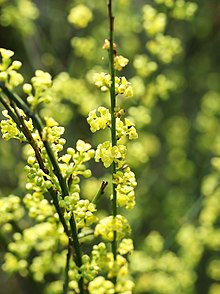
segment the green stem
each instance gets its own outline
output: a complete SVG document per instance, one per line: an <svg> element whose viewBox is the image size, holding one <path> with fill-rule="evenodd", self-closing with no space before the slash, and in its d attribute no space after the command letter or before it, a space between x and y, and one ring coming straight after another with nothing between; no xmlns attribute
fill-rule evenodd
<svg viewBox="0 0 220 294"><path fill-rule="evenodd" d="M99 201L101 197L104 193L105 189L108 184L108 182L106 181L102 181L102 182L101 186L98 192L95 196L92 201L93 205L94 203L96 206Z"/></svg>
<svg viewBox="0 0 220 294"><path fill-rule="evenodd" d="M116 145L117 144L116 133L116 120L115 113L116 101L115 80L114 58L115 54L114 49L114 17L112 11L112 2L113 1L109 0L108 4L109 26L109 43L110 41L109 56L110 69L111 79L110 95L111 103L111 135L112 147ZM112 209L113 217L116 217L117 213L117 199L116 184L114 184L114 175L116 172L116 164L113 160L112 169L112 188L113 192L112 205ZM114 238L112 244L112 253L113 251L114 260L116 260L117 252L117 235L115 230L114 232Z"/></svg>
<svg viewBox="0 0 220 294"><path fill-rule="evenodd" d="M73 212L70 219L70 226L73 238L73 242L75 250L76 256L76 264L79 269L82 265L82 252L81 247L79 241L77 229L73 214ZM83 277L81 277L78 284L79 286L80 294L83 294L84 292L84 284ZM76 238L74 237L75 235L76 237Z"/></svg>
<svg viewBox="0 0 220 294"><path fill-rule="evenodd" d="M36 158L38 162L40 167L44 172L48 174L48 171L44 165L43 160L41 156L40 151L34 139L25 122L23 117L20 115L18 110L14 102L15 101L11 101L11 104L17 117L19 122L19 126L21 127L22 131L29 143L31 145L35 152Z"/></svg>
<svg viewBox="0 0 220 294"><path fill-rule="evenodd" d="M69 195L69 190L66 182L62 175L59 165L52 149L48 141L45 141L42 135L43 130L43 126L40 118L37 114L35 117L36 126L38 130L42 140L45 148L52 164L54 169L54 173L57 177L62 191L62 196L63 198L68 195ZM72 214L69 223L70 223L70 227L72 236L72 243L73 243L76 255L76 263L79 268L82 266L82 253L81 248L78 237L78 233L75 219L73 213ZM83 278L79 279L79 284L80 294L83 294Z"/></svg>
<svg viewBox="0 0 220 294"><path fill-rule="evenodd" d="M59 218L64 228L64 231L67 236L68 238L70 234L69 231L66 221L64 217L63 212L60 207L59 204L57 194L57 192L52 189L54 188L51 188L48 190L53 200L53 203L57 212L59 216Z"/></svg>
<svg viewBox="0 0 220 294"><path fill-rule="evenodd" d="M22 128L21 128L18 120L15 114L14 113L14 112L10 105L8 105L8 104L2 96L0 94L0 101L5 108L8 112L8 113L13 120L16 124L18 129L22 132Z"/></svg>
<svg viewBox="0 0 220 294"><path fill-rule="evenodd" d="M67 294L68 292L69 274L68 276L69 270L69 266L71 254L71 239L69 239L68 249L66 257L66 263L64 275L64 281L63 290L63 294Z"/></svg>
<svg viewBox="0 0 220 294"><path fill-rule="evenodd" d="M9 99L10 102L13 101L15 102L17 106L21 108L25 113L27 116L33 119L34 119L34 113L24 101L17 95L12 92L5 86L3 82L0 81L0 87L4 93Z"/></svg>

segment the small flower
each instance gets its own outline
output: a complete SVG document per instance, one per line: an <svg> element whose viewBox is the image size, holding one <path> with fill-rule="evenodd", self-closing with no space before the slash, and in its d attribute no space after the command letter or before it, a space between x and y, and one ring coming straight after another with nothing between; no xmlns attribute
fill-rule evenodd
<svg viewBox="0 0 220 294"><path fill-rule="evenodd" d="M2 48L0 48L0 53L3 59L8 59L14 55L14 52L10 50Z"/></svg>
<svg viewBox="0 0 220 294"><path fill-rule="evenodd" d="M23 86L23 91L28 95L27 100L30 105L34 109L41 103L48 103L50 102L52 98L51 93L52 82L52 78L50 74L41 70L37 70L34 77L32 77L31 81L32 85L27 83L26 82Z"/></svg>
<svg viewBox="0 0 220 294"><path fill-rule="evenodd" d="M94 76L94 82L97 87L101 89L102 92L104 92L108 91L111 86L111 78L110 74L107 74L103 72L99 73L95 73Z"/></svg>
<svg viewBox="0 0 220 294"><path fill-rule="evenodd" d="M96 209L94 204L90 202L87 199L85 200L82 199L78 201L77 202L74 209L74 214L76 219L77 227L79 228L83 228L92 224L98 221L98 217L94 215L94 212L96 212Z"/></svg>
<svg viewBox="0 0 220 294"><path fill-rule="evenodd" d="M134 248L132 239L125 239L127 238L123 239L122 240L119 245L118 248L118 252L122 255L124 255L132 252Z"/></svg>
<svg viewBox="0 0 220 294"><path fill-rule="evenodd" d="M83 152L82 153L87 151L91 149L91 145L88 143L86 143L82 140L78 140L76 144L76 148L79 152Z"/></svg>
<svg viewBox="0 0 220 294"><path fill-rule="evenodd" d="M138 135L135 127L133 122L132 122L127 118L124 119L124 122L119 118L117 116L116 121L116 125L117 139L121 139L122 137L126 136L130 139L128 140L133 140L138 138Z"/></svg>
<svg viewBox="0 0 220 294"><path fill-rule="evenodd" d="M14 54L14 52L13 51L2 48L0 48L0 54L2 61L1 59L0 68L0 81L4 82L9 89L12 89L17 86L23 82L23 76L19 73L16 71L19 70L22 65L22 63L21 62L16 60L12 62L11 59L11 58Z"/></svg>
<svg viewBox="0 0 220 294"><path fill-rule="evenodd" d="M102 48L108 50L109 50L110 46L110 42L109 39L105 39L104 43Z"/></svg>
<svg viewBox="0 0 220 294"><path fill-rule="evenodd" d="M124 67L128 64L129 60L126 58L120 55L116 55L118 56L115 56L114 61L114 68L119 71L121 71L123 67Z"/></svg>
<svg viewBox="0 0 220 294"><path fill-rule="evenodd" d="M129 97L133 95L132 86L131 88L131 83L127 81L128 80L124 77L119 77L121 78L116 77L116 81L115 83L116 89L116 93L119 94L123 94L126 96L124 97Z"/></svg>
<svg viewBox="0 0 220 294"><path fill-rule="evenodd" d="M104 107L99 107L98 110L91 110L87 119L88 124L89 122L90 128L93 133L97 131L97 130L104 129L110 125L111 119L111 115L108 109Z"/></svg>
<svg viewBox="0 0 220 294"><path fill-rule="evenodd" d="M105 39L104 43L102 48L106 50L109 50L110 46L110 42L109 39ZM116 50L116 46L117 47L115 43L113 43L113 49Z"/></svg>

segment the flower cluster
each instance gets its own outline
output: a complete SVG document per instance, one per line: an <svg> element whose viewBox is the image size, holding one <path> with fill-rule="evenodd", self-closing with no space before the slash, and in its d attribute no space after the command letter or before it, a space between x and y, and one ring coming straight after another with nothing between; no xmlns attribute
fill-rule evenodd
<svg viewBox="0 0 220 294"><path fill-rule="evenodd" d="M134 248L132 239L124 238L124 240L123 238L119 244L118 251L121 255L124 255L132 252Z"/></svg>
<svg viewBox="0 0 220 294"><path fill-rule="evenodd" d="M114 285L110 280L106 280L103 276L97 276L93 281L89 283L89 293L92 294L97 294L95 293L104 294L114 294L115 292Z"/></svg>
<svg viewBox="0 0 220 294"><path fill-rule="evenodd" d="M121 77L115 76L114 87L115 85L115 94L118 95L120 94L126 96L124 97L129 97L133 96L133 92L131 84L127 80L124 76ZM103 72L99 73L95 73L94 76L94 84L103 92L105 92L109 90L112 84L111 77L111 75ZM118 71L120 71L128 64L129 60L121 55L117 55L116 50L117 47L115 43L113 45L113 50L115 51L114 58L114 69ZM110 43L108 39L105 39L104 46L103 44L103 49L110 50Z"/></svg>
<svg viewBox="0 0 220 294"><path fill-rule="evenodd" d="M111 127L111 115L108 109L104 107L99 107L97 110L95 109L89 112L89 114L87 120L90 126L90 128L93 133L101 129L105 129L107 127ZM120 117L116 117L116 125L117 139L120 139L124 137L128 137L130 140L137 139L138 135L133 122L132 122L127 118L124 119L124 123L123 121ZM123 114L123 110L118 109L115 113L117 116L121 116Z"/></svg>
<svg viewBox="0 0 220 294"><path fill-rule="evenodd" d="M132 87L130 81L129 83L125 77L115 77L115 85L116 95L119 94L126 96L124 97L129 97L133 96L133 92Z"/></svg>
<svg viewBox="0 0 220 294"><path fill-rule="evenodd" d="M121 55L119 55L115 54L114 59L114 66L115 70L120 71L128 64L129 60ZM109 39L105 39L103 46L103 49L108 50L110 50L110 43ZM115 52L116 54L116 51L117 47L115 43L113 43L113 49Z"/></svg>
<svg viewBox="0 0 220 294"><path fill-rule="evenodd" d="M93 133L100 130L109 128L116 140L101 142L97 147L95 154L95 162L101 161L106 168L113 166L112 180L113 188L112 200L115 196L115 200L116 211L118 206L128 208L133 208L135 204L135 198L134 189L137 185L134 173L130 169L126 163L126 158L127 150L124 138L131 140L138 138L134 123L128 118L124 118L125 112L116 102L114 108L110 110L101 106L97 109L90 111L87 120ZM90 293L132 293L134 283L129 279L128 272L128 264L127 260L124 256L133 249L133 245L131 239L124 239L132 231L126 218L120 214L116 213L116 215L106 217L100 220L96 226L94 232L95 236L100 236L109 242L118 242L119 246L114 253L109 251L106 245L102 242L94 246L92 252L92 261L99 269L101 275L94 278L89 284L88 288ZM133 93L131 85L124 76L120 77L116 76L112 85L112 75L103 72L94 74L94 83L102 92L111 91L111 96L114 89L115 99L120 95L127 97L131 97ZM113 48L114 53L112 63L115 70L120 71L128 64L128 59L120 55L117 55L116 46L114 43ZM110 47L110 41L106 38L103 48L107 50L113 50ZM116 284L109 280L116 278Z"/></svg>
<svg viewBox="0 0 220 294"><path fill-rule="evenodd" d="M6 141L7 141L13 138L18 140L21 142L27 142L27 140L23 133L18 129L17 125L9 114L7 110L3 110L2 112L3 116L7 118L6 120L2 120L0 123L1 130L2 134L2 138ZM31 132L33 129L32 119L30 118L27 120L25 120L25 123L27 127ZM25 117L26 117L23 111L24 110L18 109L20 116Z"/></svg>
<svg viewBox="0 0 220 294"><path fill-rule="evenodd" d="M41 103L48 103L50 102L52 98L51 96L50 89L52 85L52 79L50 74L46 72L40 71L42 70L38 70L35 72L35 76L31 79L31 84L27 83L26 82L23 86L23 91L28 95L27 100L27 102L31 105L32 109L34 109Z"/></svg>
<svg viewBox="0 0 220 294"><path fill-rule="evenodd" d="M111 127L111 115L108 109L104 107L100 106L97 111L96 109L90 111L87 120L90 126L90 129L93 133L101 129L105 129L107 127ZM117 117L116 120L116 126L117 138L118 140L124 137L128 137L130 141L131 140L137 139L138 135L133 122L129 119L125 117L124 121L119 117ZM121 113L123 113L123 110L119 110L114 113L118 116L121 116Z"/></svg>
<svg viewBox="0 0 220 294"><path fill-rule="evenodd" d="M35 218L38 222L42 222L46 220L51 221L55 220L54 219L55 210L54 209L51 205L47 199L45 199L43 194L42 191L38 191L37 193L36 190L33 194L27 193L23 200L23 201L25 205L28 210L28 213L31 218Z"/></svg>
<svg viewBox="0 0 220 294"><path fill-rule="evenodd" d="M131 229L126 218L121 215L117 215L114 219L113 216L110 216L103 219L98 223L95 229L95 234L96 236L101 235L104 239L109 241L113 241L114 235L114 231L118 232L117 233L117 240L120 240L129 234L130 234L131 230Z"/></svg>
<svg viewBox="0 0 220 294"><path fill-rule="evenodd" d="M110 126L111 122L111 115L108 109L104 107L100 106L97 110L95 109L89 112L89 114L87 120L90 126L90 128L93 133L101 129L105 129L105 128Z"/></svg>
<svg viewBox="0 0 220 294"><path fill-rule="evenodd" d="M46 126L44 127L42 135L43 139L51 143L58 143L60 139L64 132L64 127L59 126L59 125L53 118L49 117L45 117ZM63 145L62 143L61 145Z"/></svg>
<svg viewBox="0 0 220 294"><path fill-rule="evenodd" d="M118 171L114 175L114 183L118 186L116 187L117 193L117 204L121 207L125 207L126 209L130 209L134 207L135 203L135 194L134 190L137 185L135 175L130 169L128 166L124 166L126 167Z"/></svg>
<svg viewBox="0 0 220 294"><path fill-rule="evenodd" d="M111 78L110 74L109 74L102 72L100 73L95 73L93 79L94 77L94 84L99 88L100 88L101 91L104 92L108 91L111 86Z"/></svg>
<svg viewBox="0 0 220 294"><path fill-rule="evenodd" d="M109 253L105 243L102 242L97 245L93 245L92 256L92 262L99 270L108 272L107 277L109 279L117 276L117 282L115 288L117 292L122 293L126 290L126 293L132 293L132 289L134 285L132 281L128 277L128 264L126 259L122 255L129 253L133 250L133 244L131 239L122 239L119 245L118 251L121 255L117 254L116 260L114 260L113 255L110 251ZM89 289L93 287L97 283L92 281L89 284ZM109 280L103 280L103 282L107 281L107 284ZM100 279L93 279L97 281Z"/></svg>
<svg viewBox="0 0 220 294"><path fill-rule="evenodd" d="M80 268L80 270L84 279L88 284L89 293L97 293L97 291L104 294L111 290L113 294L117 290L118 293L124 293L124 291L129 294L131 294L134 284L128 277L128 263L126 259L122 255L130 253L133 249L133 244L131 239L123 239L120 243L118 251L121 255L117 254L116 260L115 261L112 252L109 252L105 243L101 242L98 244L93 246L91 257L86 254L82 255L82 265ZM69 282L69 287L77 291L78 287L76 281L80 278L76 270L76 267L73 263L69 272L70 280L72 277L72 281ZM117 282L115 286L111 280L111 279L117 276ZM108 277L104 278L104 272L107 271L107 276ZM102 280L102 284L98 283Z"/></svg>
<svg viewBox="0 0 220 294"><path fill-rule="evenodd" d="M98 266L101 271L107 270L108 272L109 265L112 261L112 253L110 252L108 252L106 245L104 242L100 242L99 244L93 246L92 255L92 261Z"/></svg>
<svg viewBox="0 0 220 294"><path fill-rule="evenodd" d="M95 205L88 200L86 199L87 200L80 199L76 204L74 208L74 213L78 229L79 229L91 226L92 224L98 221L98 217L94 215L94 211L95 213L96 211Z"/></svg>
<svg viewBox="0 0 220 294"><path fill-rule="evenodd" d="M85 280L86 282L91 281L97 276L99 269L99 267L93 262L91 262L91 260L89 256L85 254L82 257L82 263L83 263L80 269Z"/></svg>
<svg viewBox="0 0 220 294"><path fill-rule="evenodd" d="M64 177L68 179L71 175L73 181L76 181L73 183L77 184L78 178L77 180L78 175L81 175L87 178L91 177L91 172L90 170L86 168L85 163L87 162L94 157L95 153L96 152L92 149L90 144L85 142L82 140L78 140L76 143L76 149L75 149L71 147L67 148L67 153L59 158L59 159L62 163L59 164L59 165ZM73 192L73 187L70 186L70 191Z"/></svg>
<svg viewBox="0 0 220 294"><path fill-rule="evenodd" d="M138 138L138 135L134 124L130 119L126 118L124 119L124 123L121 118L116 118L116 129L117 139L120 139L124 137L128 137L130 141L131 140L134 140Z"/></svg>
<svg viewBox="0 0 220 294"><path fill-rule="evenodd" d="M10 252L6 253L4 257L4 263L2 267L5 271L9 272L13 272L17 271L23 276L27 276L29 270L32 274L35 281L43 281L46 274L52 271L54 273L59 273L63 267L65 258L64 259L65 250L59 254L53 253L57 251L59 246L64 245L67 243L64 233L56 223L47 222L43 222L33 226L29 228L24 229L22 233L14 233L13 238L13 242L10 243L8 248ZM29 255L34 252L39 254L39 256L35 255L31 260L29 269L27 267L27 259ZM51 263L52 259L54 266L51 270ZM55 230L56 234L54 235Z"/></svg>
<svg viewBox="0 0 220 294"><path fill-rule="evenodd" d="M73 211L75 215L78 229L89 226L98 219L93 214L96 210L94 205L87 200L80 200L80 188L79 184L80 180L79 175L86 177L91 177L91 171L85 167L85 163L91 159L94 155L94 150L91 149L91 145L79 139L76 144L76 150L70 147L67 149L67 153L57 159L60 161L59 166L63 176L69 185L69 194L64 197L60 195L58 196L59 206L66 211L64 215L65 219L69 220ZM33 195L29 194L25 197L25 204L28 200L29 206L31 198L37 204L31 208L29 213L31 217L36 217L41 219L41 211L43 203L47 206L47 200L41 198L40 196L42 192L46 192L53 184L57 188L57 179L53 176L50 164L45 157L45 163L51 174L47 174L40 169L39 165L36 161L36 158L33 149L27 149L26 153L28 165L25 168L28 174L27 176L28 180L26 185L26 189L35 191ZM49 216L46 212L45 217ZM44 154L44 148L42 148L43 152ZM52 210L48 210L48 212Z"/></svg>
<svg viewBox="0 0 220 294"><path fill-rule="evenodd" d="M106 168L110 166L114 160L115 164L116 163L120 165L123 163L124 163L126 152L127 150L125 145L118 145L112 146L112 145L109 141L105 141L105 142L98 145L97 148L95 156L95 159L98 163L99 161L103 162L103 163Z"/></svg>
<svg viewBox="0 0 220 294"><path fill-rule="evenodd" d="M92 252L92 262L98 268L102 271L108 271L107 277L108 279L103 279L102 277L103 285L112 285L112 289L114 289L119 293L127 293L131 294L134 284L129 278L128 273L128 263L126 259L121 255L129 253L133 250L133 245L131 239L122 239L122 241L120 242L118 250L120 253L119 255L118 253L115 261L113 257L113 254L107 250L106 245L102 242L94 246ZM96 285L97 281L99 281L99 276L89 283L89 289L93 289ZM109 284L109 280L115 277L117 277L117 283L113 288L113 284Z"/></svg>
<svg viewBox="0 0 220 294"><path fill-rule="evenodd" d="M116 75L115 80L115 88L117 96L119 94L126 96L124 97L129 97L133 96L133 92L131 84L127 80L125 77L117 77ZM111 86L111 77L110 75L103 72L99 73L95 73L94 76L94 82L97 87L103 92L105 92L109 90Z"/></svg>
<svg viewBox="0 0 220 294"><path fill-rule="evenodd" d="M16 60L12 62L11 59L11 58L14 54L14 52L13 51L2 48L0 48L0 55L1 59L0 68L0 81L2 81L8 88L12 89L17 86L21 84L23 81L23 77L20 73L16 72L21 68L22 64L21 62Z"/></svg>
<svg viewBox="0 0 220 294"><path fill-rule="evenodd" d="M41 170L38 163L36 162L35 161L35 157L33 156L32 158L32 156L28 158L28 165L25 166L25 170L27 173L27 178L26 189L30 191L32 190L38 192L46 192L52 185L50 176L46 174L43 170ZM33 160L32 162L30 161Z"/></svg>
<svg viewBox="0 0 220 294"><path fill-rule="evenodd" d="M114 68L118 71L120 71L128 64L129 60L121 55L116 55L114 58Z"/></svg>

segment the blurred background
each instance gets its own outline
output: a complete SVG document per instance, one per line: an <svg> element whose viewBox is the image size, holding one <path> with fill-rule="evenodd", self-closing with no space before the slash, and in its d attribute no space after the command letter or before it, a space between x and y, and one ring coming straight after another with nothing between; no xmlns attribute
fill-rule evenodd
<svg viewBox="0 0 220 294"><path fill-rule="evenodd" d="M114 5L115 23L115 38L118 52L129 59L129 63L122 73L133 85L134 97L127 99L121 98L120 102L126 113L135 123L139 136L137 141L128 143L128 162L135 174L138 182L136 193L136 207L131 211L124 211L132 227L132 237L135 243L135 251L131 258L131 271L135 284L134 293L216 294L220 293L220 204L219 176L220 164L220 49L220 4L218 0L196 0L192 1L174 0L117 0ZM108 95L99 92L93 84L92 77L95 72L108 71L108 57L102 46L108 35L107 1L65 0L42 1L16 0L0 0L0 47L15 51L15 60L22 60L22 73L28 83L37 68L47 71L53 76L54 102L41 110L43 115L52 115L66 130L64 136L67 140L67 146L74 146L79 138L91 143L95 148L108 134L91 134L86 119L89 111L101 105L109 106ZM16 141L5 142L0 138L0 197L6 197L12 193L22 198L25 193L25 174L23 170L25 163L21 144ZM3 294L18 293L36 293L58 293L51 290L45 290L45 282L35 282L32 277L24 279L19 273L7 273L0 271L0 283ZM92 163L93 177L84 181L81 187L83 196L91 199L99 188L102 180L109 177L99 163ZM110 208L109 200L107 196L101 203L102 210ZM1 264L4 260L4 246L0 247ZM45 281L50 282L52 276L48 275Z"/></svg>

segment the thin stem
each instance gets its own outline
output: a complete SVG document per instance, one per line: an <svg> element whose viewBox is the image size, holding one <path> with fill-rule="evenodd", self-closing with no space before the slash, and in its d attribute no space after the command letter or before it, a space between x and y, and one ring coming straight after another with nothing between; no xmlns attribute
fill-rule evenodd
<svg viewBox="0 0 220 294"><path fill-rule="evenodd" d="M77 230L76 224L74 219L73 212L71 215L70 222L70 226L73 238L73 242L75 249L76 257L76 264L78 267L79 269L82 265L82 252L81 247L79 241ZM78 284L79 286L80 294L83 294L84 292L84 284L83 277L81 277ZM76 239L74 238L76 235Z"/></svg>
<svg viewBox="0 0 220 294"><path fill-rule="evenodd" d="M19 124L22 129L22 131L26 137L30 145L31 145L35 152L36 158L38 162L41 169L46 173L48 173L48 170L46 169L41 156L40 151L33 137L26 124L25 123L24 118L20 115L18 110L14 102L15 101L11 101L11 104L17 116L18 120L20 124Z"/></svg>
<svg viewBox="0 0 220 294"><path fill-rule="evenodd" d="M67 252L66 259L66 263L64 275L64 281L63 290L63 294L67 294L68 292L69 275L68 272L69 274L69 266L71 254L71 239L69 238L68 250Z"/></svg>
<svg viewBox="0 0 220 294"><path fill-rule="evenodd" d="M62 175L59 165L56 159L53 151L48 141L45 141L42 136L43 128L40 117L37 114L35 117L36 121L36 125L40 134L42 140L44 144L46 150L54 169L54 173L57 177L62 191L62 196L63 198L68 195L69 195L69 191L68 186L65 180ZM73 214L72 212L69 222L72 236L72 240L74 247L76 255L76 263L79 268L82 266L82 253L81 248L78 237L78 233L75 219ZM83 278L79 279L79 284L80 294L83 294Z"/></svg>
<svg viewBox="0 0 220 294"><path fill-rule="evenodd" d="M34 113L24 101L17 95L12 92L5 86L3 82L0 81L0 87L5 94L9 99L10 102L13 101L15 102L17 106L21 108L25 113L27 116L33 119L34 119Z"/></svg>
<svg viewBox="0 0 220 294"><path fill-rule="evenodd" d="M108 184L108 182L106 181L102 181L101 187L100 188L98 192L95 196L92 201L92 203L96 205L99 201L101 197L104 193L105 189Z"/></svg>
<svg viewBox="0 0 220 294"><path fill-rule="evenodd" d="M18 120L15 114L14 113L14 112L10 105L6 102L4 98L0 95L0 101L5 108L8 112L8 113L13 120L16 124L18 129L22 132L22 128L21 128Z"/></svg>
<svg viewBox="0 0 220 294"><path fill-rule="evenodd" d="M64 228L64 231L68 238L70 234L69 232L68 225L67 227L66 221L64 217L63 212L60 207L59 204L57 196L57 192L51 188L48 190L53 200L53 203L59 216L59 218Z"/></svg>
<svg viewBox="0 0 220 294"><path fill-rule="evenodd" d="M114 58L115 53L114 50L114 18L112 10L112 0L109 0L108 3L109 25L109 40L110 44L109 53L109 61L110 65L111 83L110 93L111 105L111 133L112 147L116 145L117 141L116 136L116 120L115 113L116 101L115 80ZM116 217L117 213L117 199L116 184L114 184L114 175L116 172L116 164L113 160L112 169L112 188L113 192L112 205L112 209L113 217ZM117 236L116 231L114 231L114 238L112 244L112 250L114 258L114 260L116 260L117 252L117 240L116 242Z"/></svg>

